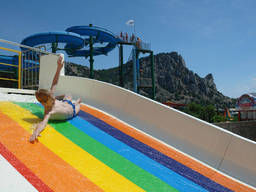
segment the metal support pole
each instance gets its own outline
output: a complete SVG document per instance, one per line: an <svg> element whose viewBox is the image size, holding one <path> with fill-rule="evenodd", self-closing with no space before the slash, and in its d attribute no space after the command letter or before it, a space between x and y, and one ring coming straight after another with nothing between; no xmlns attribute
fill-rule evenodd
<svg viewBox="0 0 256 192"><path fill-rule="evenodd" d="M56 43L52 43L52 53L56 53L58 45L58 42L54 42Z"/></svg>
<svg viewBox="0 0 256 192"><path fill-rule="evenodd" d="M137 92L137 74L136 59L136 48L134 45L133 52L133 82L134 92L138 93Z"/></svg>
<svg viewBox="0 0 256 192"><path fill-rule="evenodd" d="M136 48L136 65L137 71L136 69L137 73L137 77L136 75L137 79L137 93L139 93L140 85L140 80L139 82L140 78L140 70L139 57L139 53L140 53Z"/></svg>
<svg viewBox="0 0 256 192"><path fill-rule="evenodd" d="M89 58L90 66L90 78L94 79L92 78L94 78L93 65L94 61L93 56L93 36L90 36L90 60ZM89 24L90 27L92 27L92 24Z"/></svg>
<svg viewBox="0 0 256 192"><path fill-rule="evenodd" d="M31 51L31 58L32 56L31 61L31 89L33 89L34 83L34 70L33 72L34 68L34 51Z"/></svg>
<svg viewBox="0 0 256 192"><path fill-rule="evenodd" d="M23 74L24 72L23 76L24 80L23 78L23 87L26 87L27 71L26 72L27 62L27 52L24 52L24 61Z"/></svg>
<svg viewBox="0 0 256 192"><path fill-rule="evenodd" d="M31 51L27 52L28 59L27 66L27 85L29 88L30 84L30 74L29 70L30 64L30 52Z"/></svg>
<svg viewBox="0 0 256 192"><path fill-rule="evenodd" d="M119 77L120 80L120 86L123 87L124 87L124 81L123 66L123 46L124 45L120 44L119 51L119 57L120 71L120 76L119 74L120 78Z"/></svg>
<svg viewBox="0 0 256 192"><path fill-rule="evenodd" d="M38 62L36 66L37 66L36 69L36 88L40 87L39 86L39 75L40 65L40 61L41 53L38 53L37 60L36 62Z"/></svg>
<svg viewBox="0 0 256 192"><path fill-rule="evenodd" d="M24 61L25 63L24 58L24 52L21 52L21 68L20 66L21 74L21 80L20 78L21 82L20 88L23 89L24 83L24 63L25 65Z"/></svg>
<svg viewBox="0 0 256 192"><path fill-rule="evenodd" d="M152 99L155 100L155 84L154 69L154 55L152 50L151 55L151 66L152 80Z"/></svg>
<svg viewBox="0 0 256 192"><path fill-rule="evenodd" d="M17 63L19 63L18 68L18 89L21 89L21 64L22 66L21 55L22 54L20 51L18 58L19 62Z"/></svg>

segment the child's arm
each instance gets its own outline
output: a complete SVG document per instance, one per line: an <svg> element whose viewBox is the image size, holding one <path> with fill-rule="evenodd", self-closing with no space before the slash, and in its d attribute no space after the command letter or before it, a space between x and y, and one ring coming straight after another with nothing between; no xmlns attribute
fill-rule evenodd
<svg viewBox="0 0 256 192"><path fill-rule="evenodd" d="M36 128L31 136L29 140L31 142L35 141L35 140L45 128L47 124L50 117L50 114L49 113L45 115L43 121L42 121L38 124L37 124Z"/></svg>
<svg viewBox="0 0 256 192"><path fill-rule="evenodd" d="M56 89L57 84L58 84L60 72L63 67L64 63L64 57L61 55L60 55L57 62L57 69L54 77L52 83L50 91L53 95Z"/></svg>

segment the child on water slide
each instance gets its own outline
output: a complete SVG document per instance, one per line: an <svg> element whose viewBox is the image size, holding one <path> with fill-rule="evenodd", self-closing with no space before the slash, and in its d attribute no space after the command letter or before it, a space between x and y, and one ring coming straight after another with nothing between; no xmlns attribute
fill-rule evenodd
<svg viewBox="0 0 256 192"><path fill-rule="evenodd" d="M31 142L35 141L40 134L44 129L46 126L48 122L48 120L65 120L70 119L76 116L80 109L80 107L81 99L79 98L73 105L72 101L72 96L68 95L62 95L54 97L54 93L59 80L60 72L63 67L64 63L64 55L60 54L60 55L57 62L57 69L54 77L52 83L51 87L49 91L45 89L40 89L36 91L35 95L37 99L44 107L44 117L42 121L36 125L36 127L31 136L29 140Z"/></svg>

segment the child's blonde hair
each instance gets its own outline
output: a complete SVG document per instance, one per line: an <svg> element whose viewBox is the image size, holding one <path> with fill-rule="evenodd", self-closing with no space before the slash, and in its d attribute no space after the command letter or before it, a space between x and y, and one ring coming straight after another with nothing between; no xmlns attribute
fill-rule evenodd
<svg viewBox="0 0 256 192"><path fill-rule="evenodd" d="M50 107L52 107L55 101L55 100L51 93L49 93L51 92L45 89L38 89L40 90L36 91L35 95L38 101L42 104L44 103L45 104L49 106Z"/></svg>

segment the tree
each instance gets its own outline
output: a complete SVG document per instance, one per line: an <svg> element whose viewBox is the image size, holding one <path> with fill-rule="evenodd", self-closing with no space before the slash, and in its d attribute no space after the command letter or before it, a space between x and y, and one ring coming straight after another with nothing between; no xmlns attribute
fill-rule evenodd
<svg viewBox="0 0 256 192"><path fill-rule="evenodd" d="M201 119L210 122L214 122L214 116L216 116L216 111L214 106L212 105L202 106L204 105L197 104L193 102L193 103L188 104L185 109L184 112Z"/></svg>
<svg viewBox="0 0 256 192"><path fill-rule="evenodd" d="M212 105L207 105L204 109L205 114L204 112L204 118L203 119L207 121L212 123L213 121L214 116L216 115L216 111L214 106Z"/></svg>
<svg viewBox="0 0 256 192"><path fill-rule="evenodd" d="M189 104L188 104L185 109L184 112L188 113L189 114L198 118L200 118L200 115L202 111L202 106L193 102Z"/></svg>

